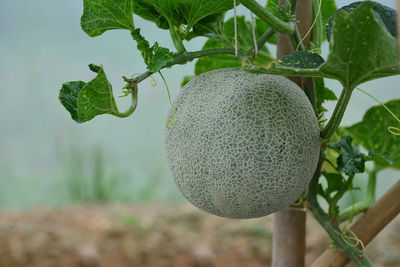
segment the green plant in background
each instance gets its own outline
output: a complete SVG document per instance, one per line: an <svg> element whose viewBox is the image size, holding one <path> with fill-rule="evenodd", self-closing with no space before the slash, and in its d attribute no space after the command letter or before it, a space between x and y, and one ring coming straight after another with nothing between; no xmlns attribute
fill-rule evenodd
<svg viewBox="0 0 400 267"><path fill-rule="evenodd" d="M252 73L301 77L302 87L320 123L320 152L318 165L306 192L298 201L308 203L313 214L329 235L336 246L359 266L373 266L363 251L363 242L347 227L353 217L367 210L375 201L375 191L378 173L386 168L400 168L398 126L399 120L396 116L400 113L400 98L369 109L360 122L348 127L339 127L354 90L362 83L375 79L400 74L398 38L396 28L396 11L372 1L356 2L337 10L334 0L313 1L313 26L310 32L311 42L309 46L304 45L297 28L295 9L297 1L287 0L281 9L276 1L269 0L265 8L253 0L237 1L257 16L254 22L247 22L244 17L226 18L226 12L234 7L234 1L179 0L167 1L145 0L83 0L84 10L81 20L82 29L90 36L94 37L113 29L129 30L147 66L147 71L131 78L123 77L126 84L122 90L132 96L132 104L126 112L120 112L117 107L111 85L107 79L103 66L90 64L90 69L97 74L90 82L76 81L64 83L60 92L59 99L75 121L82 123L102 114L110 114L120 117L127 117L136 110L139 83L165 68L170 68L177 64L184 64L198 58L195 68L195 75L222 68L236 67ZM154 23L159 28L169 30L176 52L159 45L156 41L152 46L146 39L146 33L135 27L133 13ZM339 208L338 203L346 193L357 189L354 183L357 174L368 172L368 186L365 199L344 209ZM287 35L294 51L276 61L265 44L275 45L277 32ZM324 103L328 100L336 100L336 96L324 84L325 78L338 80L343 88L331 117L326 119ZM108 195L99 164L98 178L91 180L95 199L106 199ZM187 51L183 43L199 36L208 38L201 51ZM71 186L77 198L82 198L86 193L75 180L71 180ZM326 39L329 43L329 51L326 60L320 56L321 45ZM326 210L320 204L320 196L329 204ZM372 168L366 170L365 163L372 161ZM81 169L80 163L75 163L76 172ZM183 84L189 82L192 77L185 77ZM368 152L361 153L360 146ZM187 160L198 160L195 158L183 158ZM185 122L190 123L190 117Z"/></svg>
<svg viewBox="0 0 400 267"><path fill-rule="evenodd" d="M177 194L163 186L161 178L165 172L163 164L159 163L155 164L152 172L147 176L143 173L135 173L133 177L125 175L112 166L100 146L92 148L89 153L76 148L71 150L63 157L65 162L63 176L63 190L66 190L69 201L76 203L95 203L99 204L119 202L120 203L146 202L154 200L161 196L161 199L167 199L173 202L177 200ZM162 192L155 191L155 188L162 188ZM137 176L143 177L140 181L134 178Z"/></svg>
<svg viewBox="0 0 400 267"><path fill-rule="evenodd" d="M68 166L66 168L64 175L69 198L74 202L85 203L103 203L115 200L117 199L118 189L118 185L121 181L121 177L115 173L111 173L106 171L103 151L99 148L93 149L92 156L88 159L86 159L81 152L75 151L71 152Z"/></svg>

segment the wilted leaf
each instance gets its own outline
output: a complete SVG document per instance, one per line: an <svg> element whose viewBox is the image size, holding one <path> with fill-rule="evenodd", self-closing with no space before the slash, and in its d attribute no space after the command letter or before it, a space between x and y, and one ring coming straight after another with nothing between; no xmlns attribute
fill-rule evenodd
<svg viewBox="0 0 400 267"><path fill-rule="evenodd" d="M79 122L77 107L77 101L79 94L82 89L86 84L85 82L81 81L70 81L72 82L67 82L63 84L59 94L59 100L61 103L67 110L70 114L72 119L78 122Z"/></svg>
<svg viewBox="0 0 400 267"><path fill-rule="evenodd" d="M116 115L120 114L117 108L110 83L108 81L103 69L101 68L98 72L97 76L94 79L87 83L81 81L64 83L60 91L59 100L70 113L72 118L79 123L82 123L90 120L96 116L102 114L111 114Z"/></svg>

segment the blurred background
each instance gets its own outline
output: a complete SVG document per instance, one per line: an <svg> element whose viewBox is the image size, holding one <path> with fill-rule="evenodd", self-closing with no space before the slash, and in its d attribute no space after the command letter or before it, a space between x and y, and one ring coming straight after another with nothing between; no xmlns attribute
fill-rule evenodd
<svg viewBox="0 0 400 267"><path fill-rule="evenodd" d="M77 80L90 81L95 75L87 68L88 63L102 64L113 87L119 109L123 110L129 106L129 98L117 98L124 84L120 76L144 72L146 67L128 31L121 30L109 31L96 38L88 37L80 28L80 17L83 9L81 0L57 1L40 0L30 1L0 1L0 211L14 214L11 220L20 220L22 215L17 211L47 216L43 209L59 208L69 214L72 204L93 204L106 203L113 208L105 212L111 216L120 204L135 204L135 210L125 211L130 214L142 214L143 210L136 204L142 204L146 211L159 209L156 203L170 203L189 214L193 214L181 203L186 203L177 190L168 171L163 149L163 130L169 105L166 88L159 76L154 74L158 86L152 86L149 79L139 85L139 104L134 114L128 118L121 119L107 115L97 117L89 122L80 125L73 121L58 100L59 89L64 82ZM400 97L400 76L365 83L361 87L374 95L382 102ZM343 125L350 125L361 120L365 111L376 104L371 98L356 91L343 120ZM156 41L166 47L173 48L168 32L157 28L152 24L135 16L135 26L140 28L143 35L152 43ZM184 75L193 75L194 63L163 70L173 97L178 93ZM400 173L393 170L384 170L378 177L378 197L400 178ZM256 220L255 224L247 223L251 233L265 237L271 234L257 225L270 221L269 215L264 221ZM200 50L206 39L197 38L186 44L188 50ZM124 225L137 225L136 217L121 217ZM341 86L333 81L327 81L327 86L339 94ZM380 0L383 4L395 8L395 0ZM91 208L75 208L89 217ZM86 252L89 256L97 253L90 245ZM209 257L210 252L206 249L200 250L200 255ZM337 0L338 7L353 2ZM248 12L240 7L239 14L248 16ZM358 181L363 188L365 179L361 176ZM331 102L327 107L332 110L335 103ZM167 213L164 209L160 209L161 214Z"/></svg>

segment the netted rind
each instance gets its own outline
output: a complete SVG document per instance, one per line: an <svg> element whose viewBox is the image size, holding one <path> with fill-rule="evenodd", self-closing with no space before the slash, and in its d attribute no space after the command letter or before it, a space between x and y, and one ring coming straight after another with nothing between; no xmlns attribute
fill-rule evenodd
<svg viewBox="0 0 400 267"><path fill-rule="evenodd" d="M170 170L177 186L185 198L195 206L212 214L232 218L252 218L264 216L287 207L297 199L306 188L315 170L319 154L319 125L310 103L302 90L295 84L284 77L262 74L253 74L237 69L221 69L205 73L192 79L180 92L174 103L176 114L176 122L173 129L165 128L165 149ZM168 116L172 116L171 109Z"/></svg>

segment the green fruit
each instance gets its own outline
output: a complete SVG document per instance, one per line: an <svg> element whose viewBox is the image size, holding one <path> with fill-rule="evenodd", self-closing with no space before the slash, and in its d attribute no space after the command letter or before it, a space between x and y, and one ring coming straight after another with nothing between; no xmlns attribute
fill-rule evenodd
<svg viewBox="0 0 400 267"><path fill-rule="evenodd" d="M320 131L316 116L304 92L294 83L284 77L262 74L253 74L237 69L220 69L205 73L191 80L181 91L175 101L176 123L172 129L165 128L165 148L169 166L176 184L183 195L195 206L209 213L230 218L252 218L264 216L283 209L293 203L305 190L316 168L320 149L319 135ZM171 109L168 116L172 116Z"/></svg>

